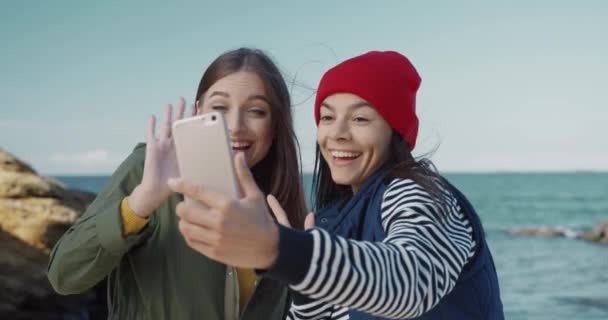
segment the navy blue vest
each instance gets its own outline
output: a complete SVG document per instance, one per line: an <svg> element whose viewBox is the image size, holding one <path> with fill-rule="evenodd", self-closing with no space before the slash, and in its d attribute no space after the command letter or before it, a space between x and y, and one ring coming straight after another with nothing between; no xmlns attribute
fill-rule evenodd
<svg viewBox="0 0 608 320"><path fill-rule="evenodd" d="M495 266L486 242L484 233L480 220L473 207L462 193L445 180L446 184L451 190L472 225L474 239L477 245L475 256L464 267L453 290L446 296L432 309L416 319L430 320L443 319L498 319L503 320L504 316ZM386 236L382 227L380 211L383 196L387 186L384 178L386 171L381 169L369 178L357 193L343 205L339 204L329 206L316 213L316 225L336 235L351 239L378 242L382 241ZM385 319L358 311L350 310L350 318L354 320L373 319Z"/></svg>

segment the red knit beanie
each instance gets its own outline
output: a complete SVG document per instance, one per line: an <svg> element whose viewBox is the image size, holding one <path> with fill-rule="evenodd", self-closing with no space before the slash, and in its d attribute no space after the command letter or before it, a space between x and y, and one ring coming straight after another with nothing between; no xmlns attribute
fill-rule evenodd
<svg viewBox="0 0 608 320"><path fill-rule="evenodd" d="M368 102L379 112L392 128L399 132L412 150L414 149L418 132L418 119L415 112L416 98L416 93L420 85L421 79L414 67L406 57L394 51L372 51L342 62L325 73L320 81L315 102L315 119L318 126L320 115L320 106L324 99L335 93L352 93L362 98Z"/></svg>

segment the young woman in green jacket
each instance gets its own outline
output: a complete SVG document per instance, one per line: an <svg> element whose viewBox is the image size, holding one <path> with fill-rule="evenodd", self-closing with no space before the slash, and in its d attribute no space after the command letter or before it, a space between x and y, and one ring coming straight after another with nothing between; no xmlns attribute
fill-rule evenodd
<svg viewBox="0 0 608 320"><path fill-rule="evenodd" d="M175 213L175 205L183 199L168 188L167 180L178 175L171 129L173 115L172 106L167 104L159 136L155 132L155 117L150 117L146 144L139 144L114 173L108 183L82 216L57 243L51 255L48 271L49 280L56 291L62 294L81 293L107 278L110 319L283 319L289 306L288 289L276 281L257 277L252 269L235 268L212 260L196 252L188 246L179 231L179 219ZM191 114L213 111L224 111L230 131L233 150L243 153L257 183L265 193L275 195L283 207L293 208L289 220L294 225L301 226L306 209L298 165L298 148L292 124L291 104L287 86L279 70L269 57L259 50L243 48L223 53L207 69L203 75L196 94L196 104ZM185 102L180 98L175 119L184 118Z"/></svg>

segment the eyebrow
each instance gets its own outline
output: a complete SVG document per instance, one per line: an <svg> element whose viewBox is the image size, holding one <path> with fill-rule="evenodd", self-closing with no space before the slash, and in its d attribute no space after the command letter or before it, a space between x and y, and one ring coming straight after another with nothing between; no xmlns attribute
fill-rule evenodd
<svg viewBox="0 0 608 320"><path fill-rule="evenodd" d="M264 96L262 95L252 95L247 98L248 101L253 100L261 100L265 102L269 105L271 105L270 101Z"/></svg>
<svg viewBox="0 0 608 320"><path fill-rule="evenodd" d="M347 106L348 109L357 109L363 107L371 107L373 108L369 103L365 101L361 101ZM321 107L325 107L333 111L335 108L329 104L325 102L322 102Z"/></svg>
<svg viewBox="0 0 608 320"><path fill-rule="evenodd" d="M261 100L265 102L270 105L271 104L269 100L263 95L252 95L247 98L247 101L256 100ZM230 94L226 92L219 91L215 91L211 93L208 98L209 99L215 96L220 96L225 98L229 98L230 96Z"/></svg>
<svg viewBox="0 0 608 320"><path fill-rule="evenodd" d="M215 91L211 93L208 98L211 98L215 96L219 96L227 98L230 96L228 93L220 91Z"/></svg>

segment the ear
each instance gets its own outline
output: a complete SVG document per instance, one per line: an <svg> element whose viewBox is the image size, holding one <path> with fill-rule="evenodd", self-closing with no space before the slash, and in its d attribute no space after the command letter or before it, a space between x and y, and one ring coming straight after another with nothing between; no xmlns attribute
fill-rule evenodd
<svg viewBox="0 0 608 320"><path fill-rule="evenodd" d="M195 103L195 115L197 115L201 114L201 111L202 107L200 101L201 100L197 100Z"/></svg>

